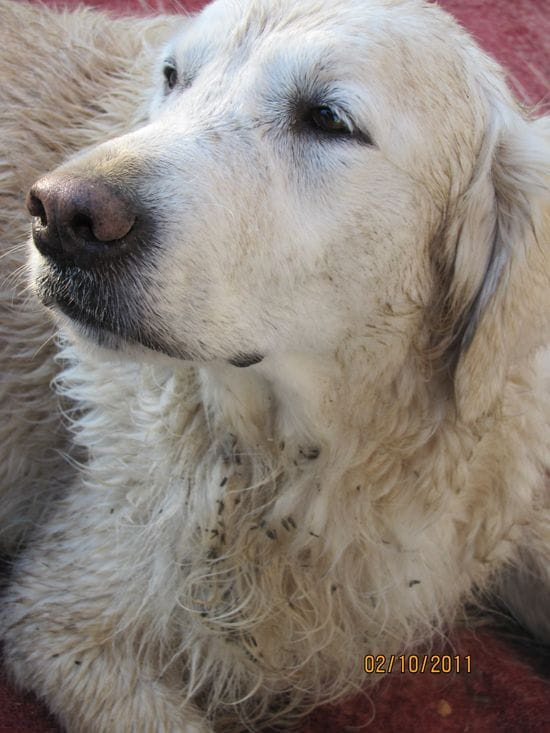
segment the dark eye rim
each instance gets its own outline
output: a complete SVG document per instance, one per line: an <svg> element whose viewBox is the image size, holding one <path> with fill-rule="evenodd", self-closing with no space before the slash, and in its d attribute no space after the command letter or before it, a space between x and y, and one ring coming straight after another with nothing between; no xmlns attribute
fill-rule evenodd
<svg viewBox="0 0 550 733"><path fill-rule="evenodd" d="M163 69L163 73L165 82L165 86L168 91L170 91L174 89L178 82L178 74L177 69L174 63L169 62L165 62Z"/></svg>
<svg viewBox="0 0 550 733"><path fill-rule="evenodd" d="M369 146L374 147L374 143L370 135L357 128L346 119L346 116L341 114L336 107L328 103L322 103L313 105L307 107L302 116L302 123L308 132L311 132L326 139L343 140L353 140ZM333 126L328 116L323 113L327 112L333 116Z"/></svg>

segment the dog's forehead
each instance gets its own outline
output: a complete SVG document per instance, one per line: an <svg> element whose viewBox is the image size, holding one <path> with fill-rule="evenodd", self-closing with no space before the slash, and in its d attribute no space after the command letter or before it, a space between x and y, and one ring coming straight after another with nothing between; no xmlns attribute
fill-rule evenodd
<svg viewBox="0 0 550 733"><path fill-rule="evenodd" d="M207 26L221 25L227 33L236 33L243 36L249 33L262 33L297 27L306 32L312 28L345 26L350 30L390 17L404 17L412 13L422 15L425 5L421 0L301 0L297 2L293 0L215 0L206 6L200 15Z"/></svg>
<svg viewBox="0 0 550 733"><path fill-rule="evenodd" d="M358 22L350 22L343 3L337 9L325 3L302 2L293 4L285 2L266 2L262 0L252 0L248 2L235 2L231 0L217 0L205 8L188 30L175 39L174 47L177 54L191 59L220 57L229 58L237 56L242 59L248 58L251 53L263 48L275 49L278 44L290 48L295 40L322 48L323 40L327 46L337 36L347 35L350 43L355 35L358 42L362 34Z"/></svg>
<svg viewBox="0 0 550 733"><path fill-rule="evenodd" d="M215 0L196 17L190 27L173 40L174 56L181 58L184 66L199 67L202 62L218 57L243 63L251 57L275 60L279 52L288 60L293 54L301 56L305 63L331 60L334 75L349 68L357 75L362 63L370 66L371 73L391 70L391 75L397 82L400 74L409 77L412 71L419 80L425 72L433 78L437 77L436 71L450 65L458 69L461 65L459 57L462 35L456 24L436 7L412 0L276 0ZM432 62L435 56L438 60L437 67Z"/></svg>

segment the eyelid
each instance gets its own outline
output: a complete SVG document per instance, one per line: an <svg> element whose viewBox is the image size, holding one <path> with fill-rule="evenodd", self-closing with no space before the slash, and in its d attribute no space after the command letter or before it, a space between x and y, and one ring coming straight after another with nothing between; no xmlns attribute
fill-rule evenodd
<svg viewBox="0 0 550 733"><path fill-rule="evenodd" d="M348 127L350 132L350 137L355 140L371 147L376 147L376 146L370 133L365 131L359 126L356 123L353 116L349 113L345 106L337 101L334 101L329 98L318 100L320 101L314 106L321 107L327 107L336 113Z"/></svg>

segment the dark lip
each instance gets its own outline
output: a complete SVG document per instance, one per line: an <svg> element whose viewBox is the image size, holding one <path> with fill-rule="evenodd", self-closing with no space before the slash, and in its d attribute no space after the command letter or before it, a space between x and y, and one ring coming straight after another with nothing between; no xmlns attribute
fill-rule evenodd
<svg viewBox="0 0 550 733"><path fill-rule="evenodd" d="M125 348L130 347L178 360L191 361L197 361L196 357L180 348L175 349L167 345L152 333L148 332L141 326L134 323L130 332L117 328L108 320L101 321L85 307L81 307L75 303L56 296L41 298L42 302L54 311L58 311L72 322L80 334L90 341L101 347L120 352L124 352Z"/></svg>
<svg viewBox="0 0 550 733"><path fill-rule="evenodd" d="M115 288L124 288L124 278L120 277L111 282L113 276L105 268L96 270L80 268L73 263L61 263L45 257L41 272L36 278L35 283L37 296L44 305L55 312L57 311L85 330L87 335L105 333L118 340L131 342L136 340L134 332L139 321L139 313L126 307L123 299L115 303L112 294ZM122 324L131 326L123 329ZM110 282L110 286L106 287L105 282Z"/></svg>
<svg viewBox="0 0 550 733"><path fill-rule="evenodd" d="M240 353L238 355L228 359L228 361L231 365L242 368L245 368L259 363L263 360L264 356L258 353Z"/></svg>
<svg viewBox="0 0 550 733"><path fill-rule="evenodd" d="M81 307L75 303L70 301L66 301L61 298L53 298L49 306L59 309L66 317L88 328L107 331L114 335L118 335L114 330L103 323L98 323L98 319L84 307Z"/></svg>

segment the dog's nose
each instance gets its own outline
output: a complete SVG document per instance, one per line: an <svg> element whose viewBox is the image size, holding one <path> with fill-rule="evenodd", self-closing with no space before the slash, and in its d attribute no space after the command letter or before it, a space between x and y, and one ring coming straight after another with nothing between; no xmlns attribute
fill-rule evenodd
<svg viewBox="0 0 550 733"><path fill-rule="evenodd" d="M27 197L27 207L33 218L33 240L39 251L55 260L86 266L96 264L101 260L116 255L131 244L131 234L135 228L136 218L135 207L129 199L111 183L103 179L82 177L65 174L51 174L41 178L32 186Z"/></svg>

